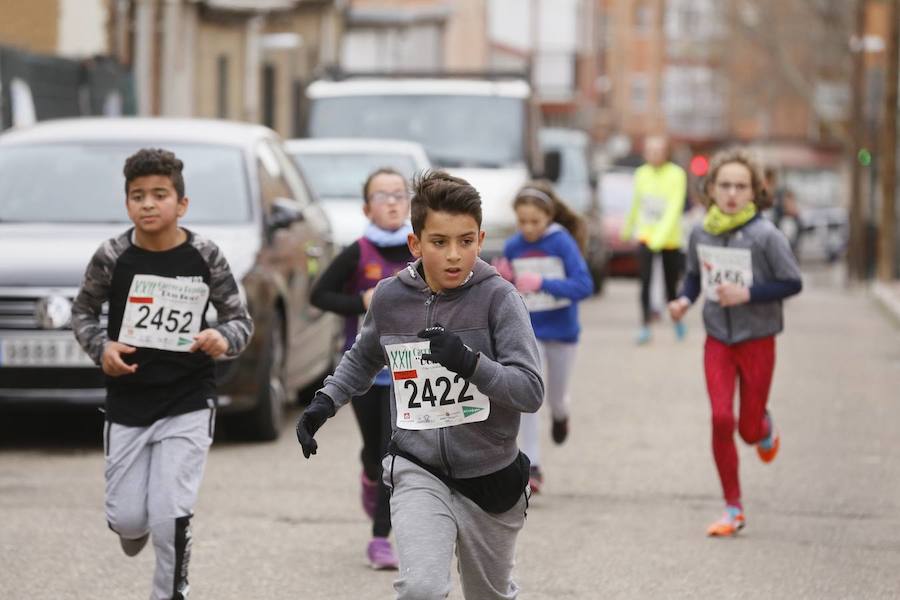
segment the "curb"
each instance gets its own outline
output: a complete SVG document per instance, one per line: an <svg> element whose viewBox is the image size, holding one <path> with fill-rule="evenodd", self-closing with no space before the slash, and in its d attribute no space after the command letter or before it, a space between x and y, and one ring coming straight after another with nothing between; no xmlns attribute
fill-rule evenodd
<svg viewBox="0 0 900 600"><path fill-rule="evenodd" d="M896 288L889 284L880 281L876 281L871 284L870 289L876 301L888 314L896 326L900 326L900 288Z"/></svg>

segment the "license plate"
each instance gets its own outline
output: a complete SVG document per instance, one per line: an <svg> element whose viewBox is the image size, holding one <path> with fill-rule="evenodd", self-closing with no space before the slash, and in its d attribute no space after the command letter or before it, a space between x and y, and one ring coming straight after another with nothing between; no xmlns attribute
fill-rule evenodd
<svg viewBox="0 0 900 600"><path fill-rule="evenodd" d="M8 337L0 339L0 366L5 367L87 367L94 366L93 362L84 352L71 334L66 334L41 336L20 336Z"/></svg>

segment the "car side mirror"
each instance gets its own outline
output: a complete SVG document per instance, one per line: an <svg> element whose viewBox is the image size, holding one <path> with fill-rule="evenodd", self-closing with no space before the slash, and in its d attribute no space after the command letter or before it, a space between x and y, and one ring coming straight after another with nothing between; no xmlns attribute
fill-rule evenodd
<svg viewBox="0 0 900 600"><path fill-rule="evenodd" d="M293 223L304 220L304 216L302 210L297 206L296 202L286 198L276 198L273 202L271 212L268 219L268 226L270 230L276 230L282 228L289 228Z"/></svg>
<svg viewBox="0 0 900 600"><path fill-rule="evenodd" d="M559 180L561 173L561 154L559 150L550 150L544 153L543 161L544 163L544 171L543 176L552 182L556 182Z"/></svg>

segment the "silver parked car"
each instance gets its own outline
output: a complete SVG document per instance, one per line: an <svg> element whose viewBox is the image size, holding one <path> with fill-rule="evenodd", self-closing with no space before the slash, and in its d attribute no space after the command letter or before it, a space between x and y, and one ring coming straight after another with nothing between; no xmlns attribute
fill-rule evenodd
<svg viewBox="0 0 900 600"><path fill-rule="evenodd" d="M48 122L0 136L0 403L64 403L101 404L105 398L103 375L80 350L69 327L70 306L91 256L101 242L132 226L126 215L123 169L125 158L144 146L171 149L185 164L186 195L192 200L182 225L213 240L222 249L246 298L256 331L241 357L217 362L221 410L246 438L273 439L278 436L284 405L329 370L340 335L339 321L309 304L309 291L317 274L326 268L335 254L329 222L274 132L262 126L221 121L161 119L77 119ZM207 320L216 322L213 308Z"/></svg>
<svg viewBox="0 0 900 600"><path fill-rule="evenodd" d="M334 228L335 242L341 247L349 245L360 237L368 224L368 220L363 213L363 185L369 174L379 168L388 167L395 169L408 180L416 173L429 168L431 164L422 145L418 143L398 140L350 138L289 139L285 144L287 151L304 173L326 212Z"/></svg>

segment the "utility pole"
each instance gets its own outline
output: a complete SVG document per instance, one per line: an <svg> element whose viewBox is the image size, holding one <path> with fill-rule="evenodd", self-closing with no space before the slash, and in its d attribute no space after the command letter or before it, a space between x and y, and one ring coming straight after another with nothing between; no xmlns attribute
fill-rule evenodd
<svg viewBox="0 0 900 600"><path fill-rule="evenodd" d="M529 78L533 96L538 98L537 85L537 60L539 52L539 39L540 25L539 20L540 4L540 0L530 0L529 7L529 40L530 44L529 61Z"/></svg>
<svg viewBox="0 0 900 600"><path fill-rule="evenodd" d="M890 0L888 8L888 30L886 42L886 69L884 119L882 128L881 165L882 198L878 255L878 276L883 282L895 279L896 239L895 235L896 223L895 195L896 191L897 127L898 93L898 71L900 64L898 57L898 37L900 30L898 23L900 16L900 0Z"/></svg>
<svg viewBox="0 0 900 600"><path fill-rule="evenodd" d="M868 269L867 258L866 220L862 173L862 167L857 154L864 145L865 133L864 113L865 63L864 37L867 0L856 0L855 36L849 41L852 54L851 106L852 114L852 147L848 149L851 171L850 194L849 235L847 261L849 279L859 281L866 279Z"/></svg>

